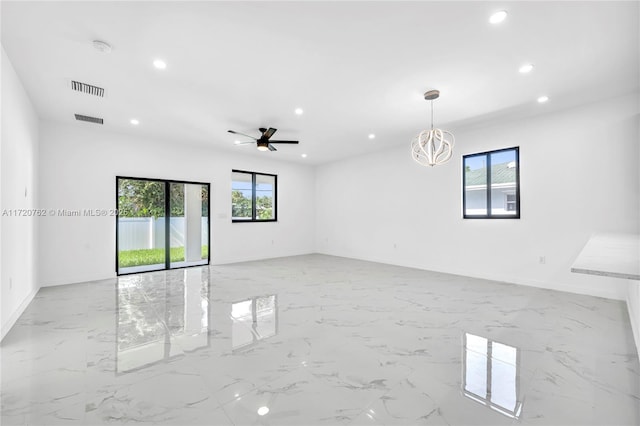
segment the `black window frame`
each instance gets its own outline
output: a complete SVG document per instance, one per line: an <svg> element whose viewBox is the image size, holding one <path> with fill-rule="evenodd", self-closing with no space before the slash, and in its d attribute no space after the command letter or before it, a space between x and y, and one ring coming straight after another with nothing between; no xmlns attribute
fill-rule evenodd
<svg viewBox="0 0 640 426"><path fill-rule="evenodd" d="M519 146L506 148L465 155L462 156L462 213L464 219L521 219L520 176L520 165ZM491 180L491 155L506 151L515 151L516 175L515 202L516 208L514 214L492 214L492 206L491 193L492 189ZM487 214L467 214L466 203L466 176L465 163L466 159L474 157L482 157L483 155L486 159L487 176L486 185L486 196Z"/></svg>
<svg viewBox="0 0 640 426"><path fill-rule="evenodd" d="M232 169L232 184L233 182L233 173L242 173L251 175L252 205L252 214L251 218L243 219L233 219L233 205L231 215L232 223L254 223L277 222L278 212L278 175L260 172L256 172L236 169ZM270 219L261 219L257 218L256 188L256 179L258 175L272 177L274 178L274 186L273 205L275 209L274 217Z"/></svg>

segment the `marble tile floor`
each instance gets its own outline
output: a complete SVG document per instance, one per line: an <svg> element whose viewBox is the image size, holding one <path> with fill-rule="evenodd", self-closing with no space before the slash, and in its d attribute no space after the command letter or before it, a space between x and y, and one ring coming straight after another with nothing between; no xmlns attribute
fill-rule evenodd
<svg viewBox="0 0 640 426"><path fill-rule="evenodd" d="M110 280L41 289L1 345L1 425L87 425L133 423L185 425L520 425L640 425L640 367L624 302L322 255L309 255L253 262L132 275Z"/></svg>

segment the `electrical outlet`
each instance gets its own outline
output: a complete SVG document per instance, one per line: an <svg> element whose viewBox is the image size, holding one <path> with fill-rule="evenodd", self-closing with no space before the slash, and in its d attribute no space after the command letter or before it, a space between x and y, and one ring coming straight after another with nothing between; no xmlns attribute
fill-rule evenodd
<svg viewBox="0 0 640 426"><path fill-rule="evenodd" d="M544 256L539 256L539 264L546 264L546 257Z"/></svg>

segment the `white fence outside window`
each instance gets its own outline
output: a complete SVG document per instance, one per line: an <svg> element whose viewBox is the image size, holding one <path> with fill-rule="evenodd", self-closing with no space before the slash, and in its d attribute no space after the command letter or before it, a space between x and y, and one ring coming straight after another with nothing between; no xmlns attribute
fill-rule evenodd
<svg viewBox="0 0 640 426"><path fill-rule="evenodd" d="M119 251L146 249L161 248L165 248L165 218L141 217L130 218L124 217L120 217L118 226L119 232ZM170 220L170 247L181 247L185 246L185 217L172 217ZM204 246L208 244L208 218L201 218L201 245Z"/></svg>

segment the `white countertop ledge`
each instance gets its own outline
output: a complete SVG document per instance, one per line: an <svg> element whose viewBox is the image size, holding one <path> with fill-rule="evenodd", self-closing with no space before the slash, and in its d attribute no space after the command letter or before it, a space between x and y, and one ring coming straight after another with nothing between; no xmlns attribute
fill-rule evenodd
<svg viewBox="0 0 640 426"><path fill-rule="evenodd" d="M574 262L571 269L571 272L635 280L640 280L640 235L636 234L597 233L592 236Z"/></svg>

